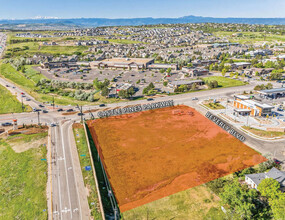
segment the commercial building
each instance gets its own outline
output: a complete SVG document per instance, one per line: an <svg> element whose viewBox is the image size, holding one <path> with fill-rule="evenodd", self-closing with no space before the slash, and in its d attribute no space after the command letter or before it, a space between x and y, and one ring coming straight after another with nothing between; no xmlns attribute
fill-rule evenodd
<svg viewBox="0 0 285 220"><path fill-rule="evenodd" d="M175 71L176 70L178 69L178 65L176 64L166 64L155 63L148 65L148 67L146 68L151 69L155 69L159 70L161 69L165 69L165 70L170 68L170 69Z"/></svg>
<svg viewBox="0 0 285 220"><path fill-rule="evenodd" d="M94 61L90 63L91 68L108 69L118 69L135 70L139 70L148 68L148 66L154 63L154 59L140 58L112 58L110 59L106 59L98 61Z"/></svg>
<svg viewBox="0 0 285 220"><path fill-rule="evenodd" d="M255 101L250 99L249 97L242 95L236 95L234 101L234 106L236 109L234 110L236 114L242 115L261 116L265 116L271 114L272 110L274 107L270 105L261 103Z"/></svg>
<svg viewBox="0 0 285 220"><path fill-rule="evenodd" d="M200 76L206 75L209 74L209 70L208 70L204 68L193 68L183 67L182 70L182 72L186 74L191 77Z"/></svg>
<svg viewBox="0 0 285 220"><path fill-rule="evenodd" d="M257 91L260 95L261 97L274 99L282 97L285 97L285 88L274 88L276 89L272 89Z"/></svg>
<svg viewBox="0 0 285 220"><path fill-rule="evenodd" d="M190 88L193 84L199 85L203 85L205 83L201 80L178 80L176 81L172 81L168 83L169 87L174 88L174 89L177 88L182 85L185 85Z"/></svg>

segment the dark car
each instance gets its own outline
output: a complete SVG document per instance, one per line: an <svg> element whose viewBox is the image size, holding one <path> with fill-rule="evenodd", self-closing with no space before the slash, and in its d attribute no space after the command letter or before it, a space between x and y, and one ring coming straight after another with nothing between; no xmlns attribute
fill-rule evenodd
<svg viewBox="0 0 285 220"><path fill-rule="evenodd" d="M73 112L73 109L69 109L67 110L65 111L67 112Z"/></svg>
<svg viewBox="0 0 285 220"><path fill-rule="evenodd" d="M0 124L3 126L12 126L12 123L7 122L5 123Z"/></svg>
<svg viewBox="0 0 285 220"><path fill-rule="evenodd" d="M47 110L43 110L43 113L48 113L48 111Z"/></svg>
<svg viewBox="0 0 285 220"><path fill-rule="evenodd" d="M282 163L282 162L275 158L273 158L274 163L278 165Z"/></svg>
<svg viewBox="0 0 285 220"><path fill-rule="evenodd" d="M100 104L99 107L105 107L107 105L104 104Z"/></svg>
<svg viewBox="0 0 285 220"><path fill-rule="evenodd" d="M148 98L147 101L153 101L155 99L152 98Z"/></svg>
<svg viewBox="0 0 285 220"><path fill-rule="evenodd" d="M39 107L43 108L44 106L40 104L39 103Z"/></svg>
<svg viewBox="0 0 285 220"><path fill-rule="evenodd" d="M61 108L56 110L59 112L63 111L63 109Z"/></svg>
<svg viewBox="0 0 285 220"><path fill-rule="evenodd" d="M78 117L79 116L85 115L82 113L78 113Z"/></svg>

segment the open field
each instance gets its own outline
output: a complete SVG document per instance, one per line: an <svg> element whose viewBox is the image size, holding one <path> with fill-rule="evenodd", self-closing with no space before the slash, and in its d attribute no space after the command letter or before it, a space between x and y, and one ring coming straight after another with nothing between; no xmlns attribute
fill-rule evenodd
<svg viewBox="0 0 285 220"><path fill-rule="evenodd" d="M20 43L8 44L7 48L7 52L12 54L16 56L19 55L26 54L26 53L31 55L36 54L57 54L72 55L77 52L82 53L88 49L88 46L61 46L57 45L51 46L40 46L40 42L22 42Z"/></svg>
<svg viewBox="0 0 285 220"><path fill-rule="evenodd" d="M47 200L46 196L47 172L47 162L40 159L45 159L47 151L45 146L44 146L38 141L41 140L46 139L47 132L42 134L28 135L19 135L11 136L6 140L0 139L0 197L0 219L47 219ZM29 145L34 144L38 147L28 149L24 151L15 152L13 147L17 148L22 147L23 144L27 143L27 140Z"/></svg>
<svg viewBox="0 0 285 220"><path fill-rule="evenodd" d="M110 181L121 211L123 212L170 195L207 182L245 168L265 161L266 159L199 113L195 109L185 106L171 107L112 117L97 120L88 122L88 126Z"/></svg>
<svg viewBox="0 0 285 220"><path fill-rule="evenodd" d="M252 133L253 134L257 135L257 136L269 138L274 137L280 137L285 136L285 133L283 132L271 131L267 131L259 129L253 128L249 126L242 126L242 128Z"/></svg>
<svg viewBox="0 0 285 220"><path fill-rule="evenodd" d="M219 31L221 32L217 32L213 33L217 36L222 37L227 37L230 41L231 42L235 42L243 44L251 44L255 43L268 41L269 42L284 42L285 40L285 35L269 34L264 35L264 33L262 32L237 32L242 34L242 36L238 37L233 37L234 32L227 32Z"/></svg>
<svg viewBox="0 0 285 220"><path fill-rule="evenodd" d="M218 83L218 87L224 87L222 88L230 87L241 86L246 84L245 82L237 80L224 77L220 76L211 76L209 77L204 77L203 80L208 81L212 81L216 80Z"/></svg>
<svg viewBox="0 0 285 220"><path fill-rule="evenodd" d="M22 104L19 102L15 96L11 94L11 92L1 85L0 86L0 114L11 113L18 113L22 112ZM25 106L26 110L27 111L31 110L29 106Z"/></svg>
<svg viewBox="0 0 285 220"><path fill-rule="evenodd" d="M224 214L220 208L219 199L215 194L211 193L209 189L203 185L201 185L169 196L144 205L128 211L122 213L122 220L129 220L138 219L142 220L153 219L159 220L172 219L189 219L193 220L210 219L220 220L224 219Z"/></svg>
<svg viewBox="0 0 285 220"><path fill-rule="evenodd" d="M80 125L78 126L74 126L73 130L74 132L75 139L80 161L80 163L84 180L85 187L87 188L89 193L88 196L88 201L91 212L91 214L96 220L102 219L97 192L96 187L95 181L94 179L93 172L87 171L83 168L86 166L90 166L91 162L90 155L88 150L87 141L86 141L84 128Z"/></svg>

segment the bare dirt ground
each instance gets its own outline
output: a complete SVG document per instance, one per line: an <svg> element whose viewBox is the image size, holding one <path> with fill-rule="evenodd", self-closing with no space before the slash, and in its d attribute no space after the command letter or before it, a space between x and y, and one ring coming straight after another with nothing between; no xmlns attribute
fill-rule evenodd
<svg viewBox="0 0 285 220"><path fill-rule="evenodd" d="M87 122L90 130L119 205L121 212L126 211L150 202L207 182L245 168L265 161L266 159L252 149L247 146L192 108L184 106L171 107L106 118Z"/></svg>

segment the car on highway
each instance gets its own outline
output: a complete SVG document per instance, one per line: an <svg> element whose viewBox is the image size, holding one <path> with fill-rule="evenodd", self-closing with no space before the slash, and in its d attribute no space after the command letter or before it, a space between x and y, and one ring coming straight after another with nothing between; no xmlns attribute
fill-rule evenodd
<svg viewBox="0 0 285 220"><path fill-rule="evenodd" d="M31 101L31 99L30 98L26 98L26 101Z"/></svg>
<svg viewBox="0 0 285 220"><path fill-rule="evenodd" d="M71 109L67 109L69 110L66 110L66 112L73 112L75 110Z"/></svg>
<svg viewBox="0 0 285 220"><path fill-rule="evenodd" d="M33 108L33 112L37 112L41 111L41 109Z"/></svg>
<svg viewBox="0 0 285 220"><path fill-rule="evenodd" d="M147 101L153 101L155 99L152 98L148 98Z"/></svg>
<svg viewBox="0 0 285 220"><path fill-rule="evenodd" d="M46 106L39 104L40 105L38 106L42 108Z"/></svg>
<svg viewBox="0 0 285 220"><path fill-rule="evenodd" d="M48 113L48 111L47 110L43 110L43 113Z"/></svg>
<svg viewBox="0 0 285 220"><path fill-rule="evenodd" d="M9 85L6 85L6 87L9 87Z"/></svg>
<svg viewBox="0 0 285 220"><path fill-rule="evenodd" d="M63 111L63 109L61 108L56 110L59 112Z"/></svg>
<svg viewBox="0 0 285 220"><path fill-rule="evenodd" d="M195 100L199 100L197 99L199 98L195 97L191 99L194 101Z"/></svg>
<svg viewBox="0 0 285 220"><path fill-rule="evenodd" d="M51 123L51 127L55 127L56 125L56 123Z"/></svg>
<svg viewBox="0 0 285 220"><path fill-rule="evenodd" d="M104 104L100 104L99 107L105 107L107 105Z"/></svg>
<svg viewBox="0 0 285 220"><path fill-rule="evenodd" d="M0 124L5 127L6 126L12 126L12 123L8 122Z"/></svg>
<svg viewBox="0 0 285 220"><path fill-rule="evenodd" d="M78 116L80 116L84 115L84 113L78 113Z"/></svg>

